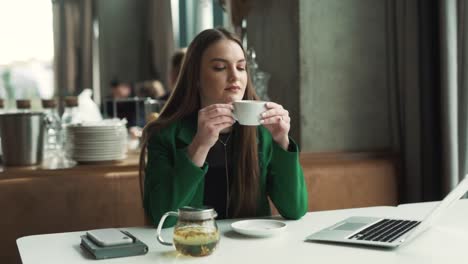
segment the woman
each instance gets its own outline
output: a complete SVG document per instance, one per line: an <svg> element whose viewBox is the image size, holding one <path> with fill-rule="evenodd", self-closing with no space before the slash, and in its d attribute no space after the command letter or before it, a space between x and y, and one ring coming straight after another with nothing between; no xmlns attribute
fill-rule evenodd
<svg viewBox="0 0 468 264"><path fill-rule="evenodd" d="M282 216L289 219L297 219L303 216L307 210L307 194L302 169L299 163L297 145L289 138L290 120L288 113L281 105L271 102L266 103L267 110L262 115L261 126L242 126L236 123L232 113L233 109L232 102L241 99L256 100L257 98L249 78L246 66L245 53L239 40L225 29L210 29L202 32L195 38L188 48L175 89L163 109L159 118L145 127L143 137L143 149L147 149L148 153L146 167L144 160L145 152L140 155L140 174L146 169L142 182L144 193L143 202L145 210L152 223L157 225L163 213L185 206L199 207L203 205L213 206L218 214L218 219L229 218L266 216L271 214L268 200L269 196ZM167 219L165 226L174 225L176 219Z"/></svg>

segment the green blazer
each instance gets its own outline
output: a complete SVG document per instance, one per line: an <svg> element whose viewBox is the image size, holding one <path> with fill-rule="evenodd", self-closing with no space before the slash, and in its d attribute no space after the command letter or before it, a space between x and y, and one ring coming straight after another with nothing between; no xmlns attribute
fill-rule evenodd
<svg viewBox="0 0 468 264"><path fill-rule="evenodd" d="M197 129L197 117L188 117L168 126L152 136L149 141L147 148L148 152L144 186L144 197L143 201L145 210L154 225L158 224L163 214L168 211L174 211L184 206L191 206L198 207L203 205L204 191L204 176L209 169L209 165L205 163L202 167L195 166L186 153L187 147L192 141ZM258 126L257 130L259 149L260 181L260 197L256 216L270 216L271 212L267 197L270 197L275 206L283 217L289 219L300 219L307 211L307 191L301 166L299 162L299 148L290 138L289 152L282 149L272 138L268 130L262 126ZM165 223L165 227L171 226L176 223L176 219L168 218Z"/></svg>

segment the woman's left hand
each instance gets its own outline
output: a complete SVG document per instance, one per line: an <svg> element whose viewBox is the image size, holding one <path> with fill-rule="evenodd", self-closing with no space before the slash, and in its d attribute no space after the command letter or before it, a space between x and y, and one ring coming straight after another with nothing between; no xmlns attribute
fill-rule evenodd
<svg viewBox="0 0 468 264"><path fill-rule="evenodd" d="M290 121L289 112L282 107L283 106L273 102L267 102L266 105L267 110L262 115L261 124L270 131L274 141L278 143L283 149L287 150L289 145L289 139L288 135L290 128Z"/></svg>

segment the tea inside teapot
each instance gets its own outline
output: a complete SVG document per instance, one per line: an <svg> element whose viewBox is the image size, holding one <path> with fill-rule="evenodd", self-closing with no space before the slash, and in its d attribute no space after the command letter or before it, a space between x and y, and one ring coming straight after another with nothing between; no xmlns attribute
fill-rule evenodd
<svg viewBox="0 0 468 264"><path fill-rule="evenodd" d="M220 234L215 219L218 215L212 207L206 207L196 208L187 206L178 209L178 212L171 211L164 214L159 223L157 229L157 238L160 243L164 245L174 245L177 251L183 255L194 256L196 257L210 255L215 250L220 238ZM169 216L175 216L179 218L175 227L174 226L173 243L164 241L161 235L161 231L164 221Z"/></svg>
<svg viewBox="0 0 468 264"><path fill-rule="evenodd" d="M186 226L184 227L179 227L175 229L173 239L176 250L185 255L196 256L205 256L211 254L215 249L218 243L220 237L218 229L216 227L196 226Z"/></svg>

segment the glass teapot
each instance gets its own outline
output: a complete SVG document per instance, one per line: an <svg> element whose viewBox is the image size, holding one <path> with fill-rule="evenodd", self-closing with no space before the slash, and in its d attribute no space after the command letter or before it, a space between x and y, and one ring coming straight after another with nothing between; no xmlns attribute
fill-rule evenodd
<svg viewBox="0 0 468 264"><path fill-rule="evenodd" d="M203 256L210 255L215 249L220 239L219 231L215 219L217 215L216 211L210 207L195 208L186 206L178 209L178 212L171 211L164 214L159 222L157 229L157 238L160 243L164 245L174 246L179 253L190 256ZM164 241L161 235L161 230L165 220L169 216L175 216L179 218L174 228L173 241L174 243Z"/></svg>

